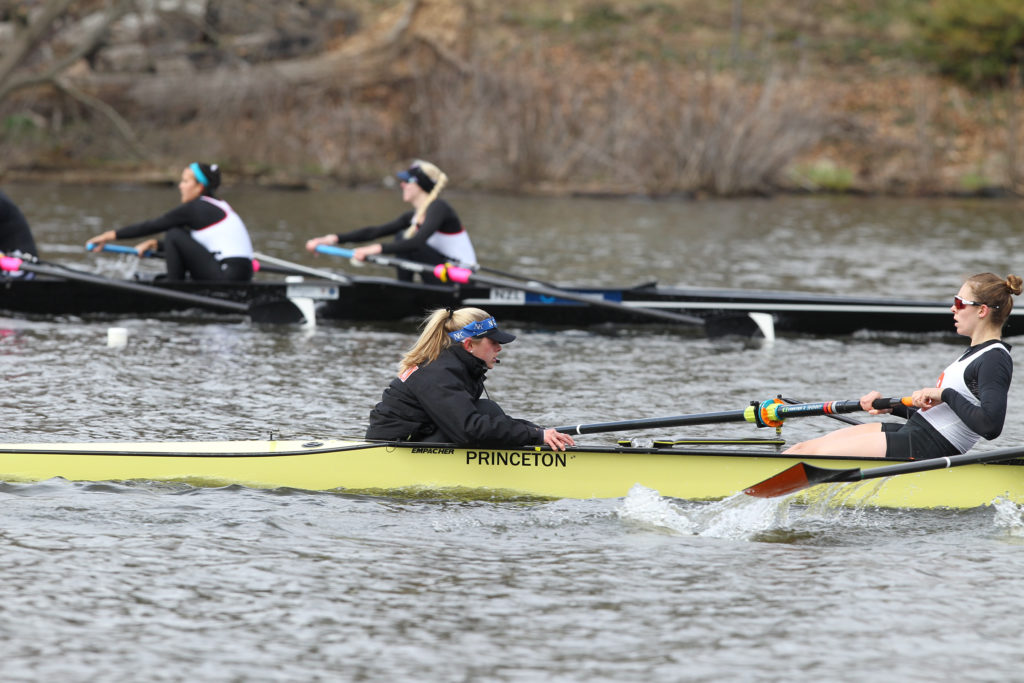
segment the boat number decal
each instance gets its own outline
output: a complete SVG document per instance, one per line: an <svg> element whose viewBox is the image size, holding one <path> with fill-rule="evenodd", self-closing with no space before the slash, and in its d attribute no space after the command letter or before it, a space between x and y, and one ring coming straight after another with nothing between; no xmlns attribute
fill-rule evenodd
<svg viewBox="0 0 1024 683"><path fill-rule="evenodd" d="M290 298L307 298L315 300L337 300L339 297L339 287L332 285L322 285L293 283L286 286L286 295Z"/></svg>
<svg viewBox="0 0 1024 683"><path fill-rule="evenodd" d="M520 290L501 288L491 288L489 291L489 300L521 304L525 302L526 293Z"/></svg>
<svg viewBox="0 0 1024 683"><path fill-rule="evenodd" d="M553 452L482 451L466 450L466 465L474 464L493 466L539 467L566 467L567 459L566 454Z"/></svg>

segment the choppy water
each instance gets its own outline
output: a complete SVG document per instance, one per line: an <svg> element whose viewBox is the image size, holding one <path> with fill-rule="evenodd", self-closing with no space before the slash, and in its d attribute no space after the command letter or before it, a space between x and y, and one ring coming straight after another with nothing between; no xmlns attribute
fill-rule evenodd
<svg viewBox="0 0 1024 683"><path fill-rule="evenodd" d="M514 501L373 498L334 492L169 486L144 482L75 484L59 481L0 485L0 679L14 681L295 681L328 680L549 681L1012 680L1019 677L1019 615L1024 609L1024 511L1007 501L965 512L821 509L743 498L704 504L663 498L645 488L617 500ZM1015 203L798 200L691 203L514 199L455 195L454 201L492 265L554 280L620 284L654 278L663 282L946 297L969 271L1019 272ZM408 325L323 326L307 331L262 329L245 322L189 319L117 321L130 331L125 349L106 347L108 321L0 319L0 367L6 391L5 441L35 441L259 438L274 430L287 438L359 435L402 350L415 337ZM895 394L931 383L959 348L936 340L783 338L766 347L653 332L522 329L488 382L491 395L510 412L547 424L730 409L780 393L807 400L857 397L870 387ZM5 187L22 204L49 259L86 263L77 246L97 231L173 206L173 189ZM298 260L303 238L388 217L401 208L390 193L299 194L236 190L226 196L252 225L259 250ZM787 423L787 439L798 440L836 424L818 418ZM1024 423L1012 409L1000 446L1024 442ZM128 261L103 260L106 271L128 268Z"/></svg>

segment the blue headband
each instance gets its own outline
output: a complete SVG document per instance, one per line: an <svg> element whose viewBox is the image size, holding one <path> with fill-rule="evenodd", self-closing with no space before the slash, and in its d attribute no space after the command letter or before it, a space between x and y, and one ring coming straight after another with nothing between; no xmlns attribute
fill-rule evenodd
<svg viewBox="0 0 1024 683"><path fill-rule="evenodd" d="M209 187L209 181L205 175L202 171L198 163L192 162L189 167L192 171L196 180L205 187Z"/></svg>
<svg viewBox="0 0 1024 683"><path fill-rule="evenodd" d="M480 321L474 321L468 324L459 330L449 332L448 335L453 341L458 342L474 337L478 336L497 327L494 317L490 317Z"/></svg>

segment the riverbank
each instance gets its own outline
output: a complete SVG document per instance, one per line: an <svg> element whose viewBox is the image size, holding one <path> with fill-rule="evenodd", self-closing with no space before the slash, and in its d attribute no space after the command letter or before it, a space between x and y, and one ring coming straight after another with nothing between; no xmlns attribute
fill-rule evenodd
<svg viewBox="0 0 1024 683"><path fill-rule="evenodd" d="M816 4L813 13L779 0L745 0L725 9L687 0L639 6L623 3L511 1L498 5L461 0L357 1L340 4L326 1L248 16L231 2L219 3L220 14L139 13L113 24L109 37L70 69L65 80L93 100L40 86L2 104L0 181L173 182L188 159L216 160L242 182L297 189L378 184L414 157L438 162L458 188L531 195L761 196L779 193L841 193L906 196L1009 196L1023 190L1016 143L1024 134L1017 112L1024 104L1020 91L975 93L933 74L905 54L912 30L894 0Z"/></svg>

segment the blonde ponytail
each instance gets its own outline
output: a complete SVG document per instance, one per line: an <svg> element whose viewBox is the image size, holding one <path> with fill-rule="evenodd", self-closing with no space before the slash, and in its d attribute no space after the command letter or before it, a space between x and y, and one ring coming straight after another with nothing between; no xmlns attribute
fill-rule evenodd
<svg viewBox="0 0 1024 683"><path fill-rule="evenodd" d="M415 367L426 364L434 360L447 348L455 343L448 337L448 333L461 329L471 322L485 320L491 316L480 308L468 307L456 310L444 309L437 309L428 314L422 324L422 331L418 339L401 360L398 367L398 375L402 376Z"/></svg>
<svg viewBox="0 0 1024 683"><path fill-rule="evenodd" d="M427 161L415 160L412 166L419 166L422 171L434 182L434 186L422 204L414 213L410 225L403 234L406 239L411 238L416 232L429 206L439 195L442 190L448 183L448 176L435 165Z"/></svg>

